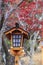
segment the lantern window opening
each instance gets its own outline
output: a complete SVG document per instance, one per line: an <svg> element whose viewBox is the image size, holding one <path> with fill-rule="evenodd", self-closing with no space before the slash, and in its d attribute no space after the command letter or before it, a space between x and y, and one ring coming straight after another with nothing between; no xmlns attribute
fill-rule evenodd
<svg viewBox="0 0 43 65"><path fill-rule="evenodd" d="M16 47L20 47L21 45L21 41L22 35L20 34L13 34L12 38L13 40L13 46Z"/></svg>

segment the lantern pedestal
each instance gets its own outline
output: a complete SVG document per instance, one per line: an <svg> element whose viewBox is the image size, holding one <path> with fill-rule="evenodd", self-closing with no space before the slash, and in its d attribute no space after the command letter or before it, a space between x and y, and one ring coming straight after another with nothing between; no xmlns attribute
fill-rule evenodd
<svg viewBox="0 0 43 65"><path fill-rule="evenodd" d="M17 49L12 47L9 51L11 55L15 57L14 61L15 65L19 65L19 62L20 56L24 56L25 55L25 51L24 53L23 48L18 48L18 51Z"/></svg>

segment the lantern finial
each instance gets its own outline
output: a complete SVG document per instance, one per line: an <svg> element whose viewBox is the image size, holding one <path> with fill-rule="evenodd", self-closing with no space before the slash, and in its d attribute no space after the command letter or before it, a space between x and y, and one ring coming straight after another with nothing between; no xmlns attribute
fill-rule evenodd
<svg viewBox="0 0 43 65"><path fill-rule="evenodd" d="M15 27L18 28L19 28L19 24L17 23L15 23Z"/></svg>

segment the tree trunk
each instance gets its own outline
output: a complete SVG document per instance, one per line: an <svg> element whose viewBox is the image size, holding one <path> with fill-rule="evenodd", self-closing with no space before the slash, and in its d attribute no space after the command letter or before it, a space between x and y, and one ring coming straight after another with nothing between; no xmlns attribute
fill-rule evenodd
<svg viewBox="0 0 43 65"><path fill-rule="evenodd" d="M1 14L0 25L0 31L3 25L4 19L4 2L2 1L0 3L2 4L0 6L1 10Z"/></svg>

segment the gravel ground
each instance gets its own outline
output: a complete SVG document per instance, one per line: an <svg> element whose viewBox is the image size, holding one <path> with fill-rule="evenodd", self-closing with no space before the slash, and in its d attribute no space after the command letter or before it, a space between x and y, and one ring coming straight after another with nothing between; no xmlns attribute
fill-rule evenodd
<svg viewBox="0 0 43 65"><path fill-rule="evenodd" d="M32 58L34 64L32 65L42 65L42 62L41 53L35 53ZM30 56L25 56L27 57L23 57L21 58L22 62L23 62L25 63L21 65L29 65L30 58L28 57Z"/></svg>

